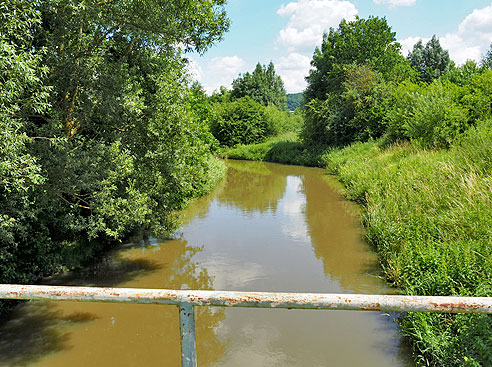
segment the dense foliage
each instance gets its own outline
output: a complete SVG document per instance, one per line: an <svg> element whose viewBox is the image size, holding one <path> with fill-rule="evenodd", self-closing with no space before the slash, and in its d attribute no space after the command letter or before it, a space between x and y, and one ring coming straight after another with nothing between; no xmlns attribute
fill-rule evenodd
<svg viewBox="0 0 492 367"><path fill-rule="evenodd" d="M211 126L211 131L221 144L225 146L233 146L239 144L249 144L263 141L267 136L272 134L272 127L266 117L264 107L247 96L227 103L216 105L217 117Z"/></svg>
<svg viewBox="0 0 492 367"><path fill-rule="evenodd" d="M301 93L289 94L286 95L286 99L287 109L291 111L295 111L296 109L300 109L304 107L304 99L302 91Z"/></svg>
<svg viewBox="0 0 492 367"><path fill-rule="evenodd" d="M223 0L200 2L158 1L116 1L112 2L53 0L5 0L0 5L0 200L0 282L29 282L63 267L73 265L105 243L121 239L139 230L167 233L174 228L173 211L182 208L190 198L205 192L220 176L220 167L210 154L210 147L216 142L208 130L209 122L201 107L199 94L188 80L185 61L178 46L203 52L228 29Z"/></svg>
<svg viewBox="0 0 492 367"><path fill-rule="evenodd" d="M396 41L395 33L391 29L384 18L371 17L367 19L358 18L353 22L342 21L336 30L332 28L329 33L324 35L321 47L316 49L311 63L312 68L307 79L308 85L305 92L306 104L306 122L302 135L305 142L310 145L342 145L358 140L380 137L386 127L381 126L381 107L378 100L380 92L379 83L390 81L398 81L410 77L414 74L408 62L400 53L400 46Z"/></svg>
<svg viewBox="0 0 492 367"><path fill-rule="evenodd" d="M396 41L396 34L391 29L384 18L372 17L366 19L358 18L353 21L342 20L337 29L331 28L328 34L324 34L321 48L316 48L311 64L312 68L307 78L308 85L305 94L308 101L314 99L325 100L328 93L342 93L347 69L355 65L366 65L371 69L379 73L386 79L393 79L397 74L400 68L407 69L408 65L400 53L400 46Z"/></svg>
<svg viewBox="0 0 492 367"><path fill-rule="evenodd" d="M215 113L215 117L210 124L212 133L222 146L230 147L239 144L249 144L263 142L266 138L289 132L299 131L302 121L301 113L293 114L286 110L286 95L281 77L276 75L273 62L266 67L258 63L253 73L240 74L238 78L234 80L230 91L223 87L213 93L209 100Z"/></svg>
<svg viewBox="0 0 492 367"><path fill-rule="evenodd" d="M421 39L414 45L413 50L409 53L408 58L411 64L419 73L421 81L429 82L440 77L448 72L451 62L448 50L443 50L438 39L435 35L427 43L424 47Z"/></svg>
<svg viewBox="0 0 492 367"><path fill-rule="evenodd" d="M265 106L272 104L281 109L285 109L286 105L286 95L283 82L280 76L277 75L275 71L274 65L271 61L267 67L258 63L255 69L252 73L247 72L241 75L236 79L232 83L231 97L234 98L250 97L255 101Z"/></svg>

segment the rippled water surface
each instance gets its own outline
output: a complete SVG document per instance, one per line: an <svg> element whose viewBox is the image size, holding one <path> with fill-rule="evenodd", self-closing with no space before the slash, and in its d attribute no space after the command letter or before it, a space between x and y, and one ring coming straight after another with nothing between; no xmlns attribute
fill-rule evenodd
<svg viewBox="0 0 492 367"><path fill-rule="evenodd" d="M57 284L180 289L198 289L378 294L391 292L376 275L376 259L362 240L359 225L349 206L333 188L333 179L316 169L251 162L229 161L227 178L213 193L193 203L182 215L183 227L173 240L143 244L128 244L89 269L54 280ZM402 345L391 316L380 312L323 311L195 307L199 366L410 366L407 350ZM14 317L0 328L0 366L180 366L178 311L175 306L137 305L56 302L33 302L18 307Z"/></svg>

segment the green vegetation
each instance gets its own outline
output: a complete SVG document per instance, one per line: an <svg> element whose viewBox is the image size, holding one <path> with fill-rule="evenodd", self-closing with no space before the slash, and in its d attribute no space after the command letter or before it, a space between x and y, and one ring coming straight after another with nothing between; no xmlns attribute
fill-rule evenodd
<svg viewBox="0 0 492 367"><path fill-rule="evenodd" d="M342 21L336 30L332 28L329 33L324 35L321 47L315 50L312 62L312 68L307 79L308 85L305 92L306 104L306 121L302 134L305 143L309 145L342 145L357 141L380 137L386 128L381 118L382 108L380 99L384 99L384 83L395 82L412 77L415 73L410 64L400 53L400 46L396 41L395 34L388 25L385 19L371 17L366 20L358 18L352 22Z"/></svg>
<svg viewBox="0 0 492 367"><path fill-rule="evenodd" d="M164 235L175 229L174 211L183 208L190 199L209 190L223 174L225 168L210 153L217 143L207 128L212 114L202 102L207 98L189 80L181 48L205 52L229 28L222 0L202 2L144 2L113 2L53 0L5 0L0 5L0 229L0 283L26 283L76 265L99 250L137 232L148 232Z"/></svg>
<svg viewBox="0 0 492 367"><path fill-rule="evenodd" d="M492 182L490 174L492 166L492 121L488 120L467 131L461 141L448 150L427 151L408 144L394 145L384 149L376 142L358 143L344 149L328 153L324 158L328 167L345 185L348 196L364 205L362 220L367 230L366 235L377 251L386 278L406 294L415 295L439 295L492 296ZM466 315L422 314L414 313L402 318L401 327L404 335L409 336L419 365L448 366L486 366L492 364L492 323L489 315Z"/></svg>
<svg viewBox="0 0 492 367"><path fill-rule="evenodd" d="M457 68L435 38L424 47L420 42L416 45L408 60L399 55L399 46L384 19L370 18L343 23L324 37L322 47L315 52L306 92L306 119L300 136L291 134L272 137L262 144L242 145L222 151L223 156L244 159L265 160L283 163L321 166L336 174L345 187L347 196L363 206L362 218L368 240L378 252L382 269L387 280L408 295L435 295L492 296L492 72L488 67L489 52L479 66L471 60ZM488 315L454 315L410 313L400 320L401 330L411 343L417 366L492 366L492 318Z"/></svg>
<svg viewBox="0 0 492 367"><path fill-rule="evenodd" d="M492 88L491 49L479 65L471 61L456 68L435 37L425 45L417 43L407 59L402 56L395 36L385 19L374 17L344 21L324 35L322 44L314 54L306 92L288 101L304 101L306 106L291 113L285 109L286 96L282 81L271 62L235 79L231 92L224 88L209 98L187 75L183 50L206 51L228 29L223 0L196 2L113 2L54 0L4 0L0 5L0 273L0 282L26 283L79 264L102 249L133 234L147 232L165 235L175 228L175 212L185 206L189 200L210 190L224 173L224 167L210 152L237 158L327 167L345 184L347 195L365 207L362 216L368 239L377 250L385 277L406 294L492 296ZM490 316L414 314L401 318L402 332L409 337L419 366L487 366L492 364L492 321Z"/></svg>
<svg viewBox="0 0 492 367"><path fill-rule="evenodd" d="M278 108L285 109L286 105L286 95L283 82L280 76L276 75L274 65L271 61L268 67L257 64L255 69L251 74L247 72L243 75L239 75L239 77L232 82L231 98L240 98L248 96L258 103L262 104L263 106L274 105Z"/></svg>
<svg viewBox="0 0 492 367"><path fill-rule="evenodd" d="M451 62L448 51L447 50L443 50L437 37L434 35L430 41L424 46L421 39L414 45L413 50L409 53L408 58L411 64L419 73L421 81L429 82L440 77L448 72Z"/></svg>
<svg viewBox="0 0 492 367"><path fill-rule="evenodd" d="M214 136L223 147L231 147L241 144L251 144L264 142L267 138L288 132L298 132L301 128L303 121L302 112L291 113L285 109L286 96L281 77L276 75L273 63L266 67L258 63L253 73L247 73L234 80L232 90L228 91L225 87L221 87L219 92L216 92L208 99L214 112L214 117L210 123L210 129Z"/></svg>
<svg viewBox="0 0 492 367"><path fill-rule="evenodd" d="M232 101L219 104L215 106L217 117L211 124L211 131L221 144L227 146L233 146L239 144L248 144L263 141L265 138L273 133L272 127L266 117L265 108L261 105L248 97L243 97Z"/></svg>
<svg viewBox="0 0 492 367"><path fill-rule="evenodd" d="M286 95L286 99L287 109L290 111L294 111L297 109L302 109L304 106L304 100L303 93L301 92L299 93L292 94L288 94Z"/></svg>

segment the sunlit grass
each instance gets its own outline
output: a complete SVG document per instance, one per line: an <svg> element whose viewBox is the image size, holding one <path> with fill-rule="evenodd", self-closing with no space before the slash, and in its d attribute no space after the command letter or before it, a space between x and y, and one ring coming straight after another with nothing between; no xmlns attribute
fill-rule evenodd
<svg viewBox="0 0 492 367"><path fill-rule="evenodd" d="M325 157L328 167L343 182L350 197L364 205L363 221L367 231L367 237L379 254L380 262L388 280L408 294L417 295L439 295L492 296L492 162L492 122L488 121L468 131L459 144L448 150L428 151L415 148L409 144L392 146L384 149L378 142L355 144L344 149L328 153ZM419 364L439 366L492 366L492 318L488 316L411 314L402 320L402 332L410 338Z"/></svg>

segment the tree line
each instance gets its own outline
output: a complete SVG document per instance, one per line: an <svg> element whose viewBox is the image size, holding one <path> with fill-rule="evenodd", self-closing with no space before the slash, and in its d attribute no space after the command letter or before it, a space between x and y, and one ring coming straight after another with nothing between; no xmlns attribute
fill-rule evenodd
<svg viewBox="0 0 492 367"><path fill-rule="evenodd" d="M332 28L324 35L322 45L315 50L311 64L312 68L307 78L308 85L304 93L306 108L306 120L302 133L306 145L321 145L342 146L358 141L366 141L384 136L388 143L406 140L414 141L427 148L449 147L466 129L480 120L491 116L491 50L486 54L479 65L472 60L458 67L450 59L448 51L444 50L435 36L425 45L419 40L406 58L401 53L401 46L397 43L395 34L384 18L370 17L366 19L358 18L353 22L342 21L337 29Z"/></svg>

